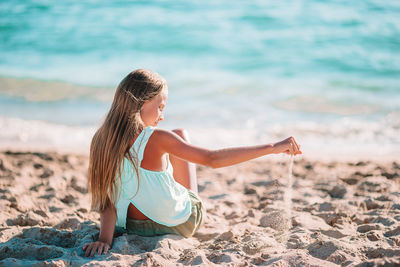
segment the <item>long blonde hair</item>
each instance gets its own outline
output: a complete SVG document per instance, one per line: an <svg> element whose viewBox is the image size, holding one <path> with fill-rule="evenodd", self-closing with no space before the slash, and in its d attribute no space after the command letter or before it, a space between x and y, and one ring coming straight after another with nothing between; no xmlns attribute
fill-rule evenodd
<svg viewBox="0 0 400 267"><path fill-rule="evenodd" d="M121 164L125 157L130 161L138 173L137 159L137 155L132 155L129 145L133 138L143 130L144 126L140 116L140 111L144 103L156 96L167 86L165 79L155 72L149 70L139 69L128 74L120 83L116 91L112 105L104 121L93 137L90 148L90 155L88 173L88 186L92 199L91 204L92 210L98 211L102 211L110 205L114 205L117 197L116 185L121 177Z"/></svg>

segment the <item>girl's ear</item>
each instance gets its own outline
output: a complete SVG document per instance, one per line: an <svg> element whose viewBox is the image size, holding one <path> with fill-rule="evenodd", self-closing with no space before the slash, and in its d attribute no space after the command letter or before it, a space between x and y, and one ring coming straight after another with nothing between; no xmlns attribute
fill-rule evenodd
<svg viewBox="0 0 400 267"><path fill-rule="evenodd" d="M135 115L135 119L138 124L138 125L142 125L143 127L143 123L144 124L142 119L141 116L141 110L139 110Z"/></svg>

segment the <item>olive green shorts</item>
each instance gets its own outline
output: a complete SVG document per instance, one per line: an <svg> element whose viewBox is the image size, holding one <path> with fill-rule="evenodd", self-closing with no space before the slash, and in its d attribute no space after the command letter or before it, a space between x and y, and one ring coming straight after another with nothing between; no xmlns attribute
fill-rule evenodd
<svg viewBox="0 0 400 267"><path fill-rule="evenodd" d="M206 211L202 202L198 195L192 191L188 190L192 206L192 210L191 215L187 221L179 225L171 227L166 226L155 222L151 220L138 220L127 218L126 227L128 234L136 234L142 236L155 236L169 234L177 234L182 236L186 238L190 237L197 232L197 231L203 223L206 213Z"/></svg>

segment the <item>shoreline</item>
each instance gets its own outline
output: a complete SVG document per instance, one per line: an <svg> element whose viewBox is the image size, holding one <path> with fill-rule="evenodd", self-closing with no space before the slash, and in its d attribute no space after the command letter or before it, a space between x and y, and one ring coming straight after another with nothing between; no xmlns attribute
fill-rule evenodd
<svg viewBox="0 0 400 267"><path fill-rule="evenodd" d="M362 161L369 161L379 163L395 162L400 158L400 154L398 155L348 155L344 154L336 155L324 155L318 154L310 155L306 155L298 155L294 157L294 162L301 161L320 161L325 163L334 162L351 162L356 163ZM53 146L38 148L36 145L29 147L22 145L19 146L14 144L9 146L0 146L0 153L4 153L8 151L14 153L14 152L23 153L34 153L38 152L42 153L59 154L64 154L80 156L89 157L89 149L85 149L69 148L65 147L61 148L56 148ZM278 162L284 162L290 160L290 156L285 154L269 154L271 155L266 155L259 158L253 159L250 161L257 162L269 161ZM229 168L228 166L223 168Z"/></svg>

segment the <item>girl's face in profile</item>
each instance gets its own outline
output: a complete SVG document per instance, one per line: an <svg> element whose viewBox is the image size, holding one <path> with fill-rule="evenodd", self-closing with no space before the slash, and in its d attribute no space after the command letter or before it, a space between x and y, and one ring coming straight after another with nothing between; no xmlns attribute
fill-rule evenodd
<svg viewBox="0 0 400 267"><path fill-rule="evenodd" d="M144 103L140 112L140 115L143 122L146 127L149 126L157 126L158 122L163 120L164 119L163 115L163 111L167 101L168 97L168 88L164 87L160 93L156 96L150 100Z"/></svg>

